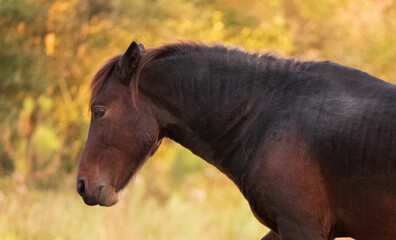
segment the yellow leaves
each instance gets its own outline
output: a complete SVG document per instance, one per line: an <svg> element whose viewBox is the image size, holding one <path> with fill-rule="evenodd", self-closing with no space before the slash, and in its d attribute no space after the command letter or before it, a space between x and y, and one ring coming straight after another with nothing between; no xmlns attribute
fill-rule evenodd
<svg viewBox="0 0 396 240"><path fill-rule="evenodd" d="M73 2L77 2L75 1L55 1L51 6L51 10L54 11L58 12L62 12L66 11L73 6Z"/></svg>
<svg viewBox="0 0 396 240"><path fill-rule="evenodd" d="M40 107L40 111L41 110L45 113L47 113L52 109L53 105L53 100L51 98L44 96L40 96L38 100L38 103Z"/></svg>
<svg viewBox="0 0 396 240"><path fill-rule="evenodd" d="M53 33L48 33L45 37L45 51L47 56L54 56L55 48L55 34Z"/></svg>
<svg viewBox="0 0 396 240"><path fill-rule="evenodd" d="M241 30L240 35L243 37L247 37L252 33L252 29L248 27L245 27Z"/></svg>
<svg viewBox="0 0 396 240"><path fill-rule="evenodd" d="M221 22L216 22L213 26L213 30L217 32L223 30L224 28L224 24Z"/></svg>
<svg viewBox="0 0 396 240"><path fill-rule="evenodd" d="M224 28L224 23L222 22L223 14L221 11L214 11L212 14L213 30L217 32L223 30Z"/></svg>
<svg viewBox="0 0 396 240"><path fill-rule="evenodd" d="M228 42L235 45L242 45L246 49L260 52L261 51L266 52L274 50L276 53L289 54L293 51L294 47L293 43L292 34L288 28L286 23L286 19L280 14L274 12L274 16L268 16L269 19L262 20L256 27L244 27L240 30L239 35L237 35L228 39Z"/></svg>
<svg viewBox="0 0 396 240"><path fill-rule="evenodd" d="M60 138L58 137L56 129L42 120L42 123L38 123L38 112L44 114L48 114L53 107L53 103L52 99L44 95L40 95L36 100L29 96L25 97L22 108L19 114L17 125L18 134L16 139L13 139L8 130L6 131L1 140L6 147L8 153L13 160L15 171L17 173L24 179L32 172L33 166L38 167L41 166L36 164L45 164L52 160L52 156L60 147Z"/></svg>
<svg viewBox="0 0 396 240"><path fill-rule="evenodd" d="M24 101L22 111L20 112L17 124L19 138L23 140L30 134L32 129L31 122L31 115L35 106L34 100L30 97L28 97L24 99Z"/></svg>
<svg viewBox="0 0 396 240"><path fill-rule="evenodd" d="M55 129L47 125L39 125L35 131L32 137L32 141L31 143L34 151L39 152L41 156L46 154L44 153L49 153L60 148L60 142L59 138L56 133Z"/></svg>
<svg viewBox="0 0 396 240"><path fill-rule="evenodd" d="M14 162L15 172L16 172L21 175L22 178L25 178L28 174L31 168L31 159L26 156L27 155L28 145L28 141L25 139L18 143L16 150L16 153L14 157Z"/></svg>
<svg viewBox="0 0 396 240"><path fill-rule="evenodd" d="M52 31L56 28L57 25L62 25L67 26L67 21L72 18L76 15L75 8L76 4L78 4L79 0L63 1L59 1L59 0L54 2L49 6L48 11L47 26L51 32Z"/></svg>
<svg viewBox="0 0 396 240"><path fill-rule="evenodd" d="M57 0L59 1L55 1L48 7L47 14L47 21L46 26L47 30L51 32L55 32L57 29L61 29L64 31L70 31L70 28L74 27L73 26L73 21L71 21L75 18L76 14L76 5L81 1L77 0L71 0L67 1Z"/></svg>
<svg viewBox="0 0 396 240"><path fill-rule="evenodd" d="M105 26L109 24L109 22L104 20L105 21L98 21L100 20L94 17L90 22L89 25L86 25L82 26L81 32L85 37L85 35L94 34L98 33L105 28Z"/></svg>
<svg viewBox="0 0 396 240"><path fill-rule="evenodd" d="M211 41L220 41L223 39L224 39L225 30L224 28L225 26L223 22L223 14L221 11L217 10L212 13L212 30L209 36Z"/></svg>
<svg viewBox="0 0 396 240"><path fill-rule="evenodd" d="M278 14L274 17L273 22L273 24L277 25L275 26L284 27L286 25L286 21L284 17L282 15Z"/></svg>
<svg viewBox="0 0 396 240"><path fill-rule="evenodd" d="M223 15L223 13L221 11L217 10L213 12L212 15L212 20L214 23L217 22L222 21Z"/></svg>
<svg viewBox="0 0 396 240"><path fill-rule="evenodd" d="M24 22L20 22L17 26L17 32L20 33L24 33L25 31L25 23Z"/></svg>
<svg viewBox="0 0 396 240"><path fill-rule="evenodd" d="M26 97L24 100L22 112L21 113L25 115L26 115L26 116L31 114L33 110L35 105L34 101L32 97Z"/></svg>

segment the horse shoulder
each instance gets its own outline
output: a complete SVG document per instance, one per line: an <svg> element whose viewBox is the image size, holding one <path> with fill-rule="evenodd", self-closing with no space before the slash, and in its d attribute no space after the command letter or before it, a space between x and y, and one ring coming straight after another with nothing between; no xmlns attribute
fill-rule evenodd
<svg viewBox="0 0 396 240"><path fill-rule="evenodd" d="M256 156L247 181L247 198L254 213L258 220L272 229L280 231L298 232L305 231L316 234L311 236L329 236L333 223L333 217L330 200L327 194L327 188L326 180L323 175L318 161L310 151L308 142L304 140L304 136L293 130L280 130L275 132L262 145L259 152ZM287 228L293 228L293 225L295 229L284 229Z"/></svg>

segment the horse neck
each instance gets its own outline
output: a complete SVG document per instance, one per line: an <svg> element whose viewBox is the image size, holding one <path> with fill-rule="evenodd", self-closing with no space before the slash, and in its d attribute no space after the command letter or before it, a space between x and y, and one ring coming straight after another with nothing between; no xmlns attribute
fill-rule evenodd
<svg viewBox="0 0 396 240"><path fill-rule="evenodd" d="M252 65L242 60L228 64L217 63L215 59L207 59L198 61L193 59L179 59L179 61L172 61L158 60L147 66L142 73L139 85L140 90L149 97L156 107L156 112L165 137L171 138L216 167L235 181L234 172L245 171L248 166L242 162L251 157L260 141L257 129L262 122L256 121L262 114L264 105L260 103L265 102L269 105L271 97L276 94L271 83L264 78L273 79L276 75L268 65L259 63Z"/></svg>

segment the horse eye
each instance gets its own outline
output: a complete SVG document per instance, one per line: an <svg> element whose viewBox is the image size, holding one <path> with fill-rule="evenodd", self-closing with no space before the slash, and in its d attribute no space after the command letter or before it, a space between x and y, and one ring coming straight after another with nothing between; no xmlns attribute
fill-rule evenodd
<svg viewBox="0 0 396 240"><path fill-rule="evenodd" d="M105 114L105 110L103 109L96 109L94 112L94 114L95 118L99 118L103 116Z"/></svg>

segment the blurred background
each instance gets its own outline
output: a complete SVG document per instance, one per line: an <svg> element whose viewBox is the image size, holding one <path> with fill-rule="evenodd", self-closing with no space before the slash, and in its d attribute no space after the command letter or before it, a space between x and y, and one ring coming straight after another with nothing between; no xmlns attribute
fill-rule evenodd
<svg viewBox="0 0 396 240"><path fill-rule="evenodd" d="M116 206L109 208L86 206L75 190L75 175L77 162L87 136L89 121L88 103L90 94L89 84L94 74L107 59L124 51L132 40L144 43L147 49L178 40L196 40L206 43L221 42L227 45L241 46L248 51L272 52L283 57L290 56L302 59L329 60L360 69L387 81L396 81L396 1L390 0L145 0L0 0L0 239L8 240L21 239L143 239L184 239L260 239L268 231L254 219L247 203L234 185L216 169L171 141L165 141L156 154L144 167L122 193L120 201Z"/></svg>

